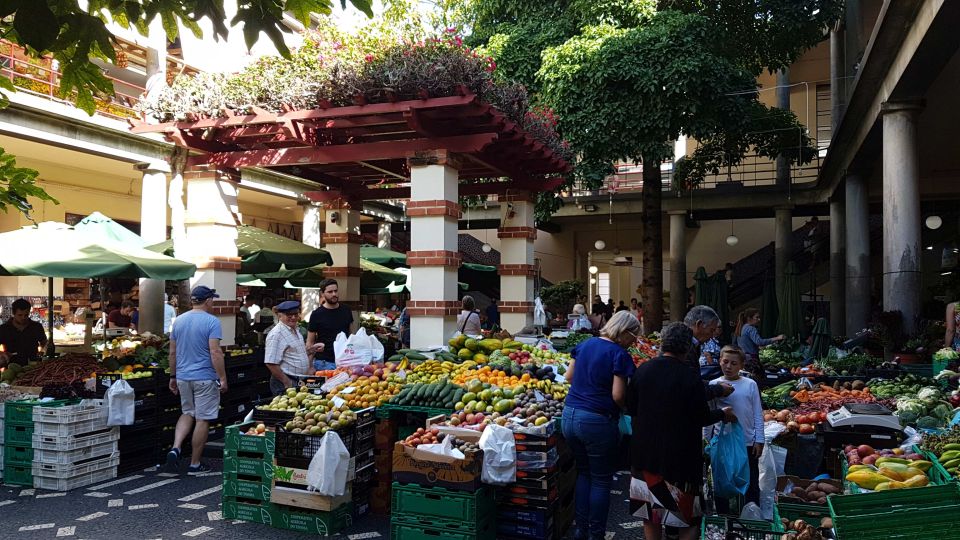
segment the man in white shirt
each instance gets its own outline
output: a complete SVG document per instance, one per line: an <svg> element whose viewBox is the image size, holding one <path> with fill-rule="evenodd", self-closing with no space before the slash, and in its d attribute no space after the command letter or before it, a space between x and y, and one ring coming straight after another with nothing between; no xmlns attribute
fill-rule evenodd
<svg viewBox="0 0 960 540"><path fill-rule="evenodd" d="M323 343L318 343L308 348L297 328L300 316L300 301L285 301L275 307L280 320L267 335L265 345L265 364L271 373L270 388L274 395L282 394L287 388L296 387L303 378L312 375L312 360L315 353L323 350Z"/></svg>
<svg viewBox="0 0 960 540"><path fill-rule="evenodd" d="M244 313L249 324L253 324L254 321L258 313L261 309L255 302L254 298L248 294L244 300L244 304L240 309L241 313Z"/></svg>

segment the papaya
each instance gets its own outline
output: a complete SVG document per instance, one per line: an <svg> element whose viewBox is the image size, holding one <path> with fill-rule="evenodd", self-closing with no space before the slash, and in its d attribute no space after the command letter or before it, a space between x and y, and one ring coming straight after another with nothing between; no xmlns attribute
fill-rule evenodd
<svg viewBox="0 0 960 540"><path fill-rule="evenodd" d="M494 351L499 350L503 348L503 344L500 339L491 338L479 340L478 344L479 348L489 354Z"/></svg>
<svg viewBox="0 0 960 540"><path fill-rule="evenodd" d="M924 472L926 472L933 466L932 462L923 460L911 461L910 466L919 469Z"/></svg>
<svg viewBox="0 0 960 540"><path fill-rule="evenodd" d="M468 348L461 348L458 353L458 358L462 360L472 360L475 353Z"/></svg>
<svg viewBox="0 0 960 540"><path fill-rule="evenodd" d="M895 463L905 465L910 465L912 462L909 460L903 458L891 457L882 457L875 460L875 465L878 467L885 463Z"/></svg>
<svg viewBox="0 0 960 540"><path fill-rule="evenodd" d="M464 347L468 349L473 352L477 352L479 349L479 341L473 338L468 338L464 343Z"/></svg>
<svg viewBox="0 0 960 540"><path fill-rule="evenodd" d="M846 480L853 482L863 489L875 490L876 486L882 483L889 482L891 479L898 480L898 478L891 478L875 472L867 470L859 470L847 474Z"/></svg>
<svg viewBox="0 0 960 540"><path fill-rule="evenodd" d="M879 475L881 475L891 480L902 481L907 479L905 471L899 471L895 469L887 467L883 467L878 470Z"/></svg>
<svg viewBox="0 0 960 540"><path fill-rule="evenodd" d="M848 472L854 472L860 470L867 470L875 472L879 469L871 465L860 464L856 464L849 467Z"/></svg>
<svg viewBox="0 0 960 540"><path fill-rule="evenodd" d="M482 353L477 353L473 356L472 360L478 363L479 364L483 364L487 363L488 359L487 355L486 355Z"/></svg>
<svg viewBox="0 0 960 540"><path fill-rule="evenodd" d="M923 487L929 485L929 478L925 475L919 475L907 479L904 483L906 488Z"/></svg>
<svg viewBox="0 0 960 540"><path fill-rule="evenodd" d="M890 482L881 483L876 487L876 491L881 491L899 489L903 489L907 487L905 483L898 481L888 481Z"/></svg>

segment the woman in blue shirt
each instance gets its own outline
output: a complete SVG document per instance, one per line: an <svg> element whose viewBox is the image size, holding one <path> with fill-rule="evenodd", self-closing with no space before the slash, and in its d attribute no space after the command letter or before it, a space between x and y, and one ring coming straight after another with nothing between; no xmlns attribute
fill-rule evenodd
<svg viewBox="0 0 960 540"><path fill-rule="evenodd" d="M786 336L782 335L767 339L761 338L757 327L761 319L759 310L755 308L748 308L739 314L735 333L737 340L737 344L746 356L746 369L752 373L763 372L759 362L759 348L784 340Z"/></svg>
<svg viewBox="0 0 960 540"><path fill-rule="evenodd" d="M563 434L574 454L578 473L575 495L576 530L574 536L575 540L601 540L605 538L606 525L609 509L610 487L617 460L617 452L620 438L619 419L625 400L627 383L635 368L631 357L625 349L636 342L641 328L639 320L629 311L620 311L601 329L599 338L592 338L576 346L571 352L573 360L565 375L571 386L566 398L562 419Z"/></svg>

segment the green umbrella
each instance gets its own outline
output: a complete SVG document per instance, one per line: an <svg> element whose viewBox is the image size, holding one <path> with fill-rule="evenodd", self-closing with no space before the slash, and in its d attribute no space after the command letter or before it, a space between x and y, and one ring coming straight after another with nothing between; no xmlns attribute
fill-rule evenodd
<svg viewBox="0 0 960 540"><path fill-rule="evenodd" d="M695 298L694 305L708 305L710 301L711 293L710 279L707 274L705 268L701 266L697 270L694 277L695 285Z"/></svg>
<svg viewBox="0 0 960 540"><path fill-rule="evenodd" d="M195 265L138 247L122 245L83 232L63 223L45 222L38 225L0 234L0 275L58 277L79 279L101 277L144 278L167 280L182 280L193 276L196 270Z"/></svg>
<svg viewBox="0 0 960 540"><path fill-rule="evenodd" d="M468 263L464 262L466 263L462 263L461 267L468 270L480 272L496 272L497 268L494 266L472 263Z"/></svg>
<svg viewBox="0 0 960 540"><path fill-rule="evenodd" d="M761 300L761 324L759 329L761 336L770 336L775 335L776 331L779 311L775 291L775 281L773 275L766 273L763 279L763 286Z"/></svg>
<svg viewBox="0 0 960 540"><path fill-rule="evenodd" d="M75 230L87 233L97 238L104 239L126 246L135 246L139 248L144 247L144 240L140 236L106 216L99 212L95 212L84 218L74 226Z"/></svg>
<svg viewBox="0 0 960 540"><path fill-rule="evenodd" d="M831 335L825 318L819 318L814 326L812 332L813 340L811 346L811 356L816 359L822 359L826 357L830 349Z"/></svg>
<svg viewBox="0 0 960 540"><path fill-rule="evenodd" d="M274 272L286 269L303 269L323 264L332 265L333 261L328 252L250 225L239 225L237 229L237 247L241 262L240 274L257 274ZM173 244L171 239L161 243L150 246L147 249L173 256Z"/></svg>
<svg viewBox="0 0 960 540"><path fill-rule="evenodd" d="M405 253L398 252L366 244L361 246L360 251L361 258L390 268L394 268L406 265L407 258Z"/></svg>
<svg viewBox="0 0 960 540"><path fill-rule="evenodd" d="M238 274L237 279L240 284L258 280L265 282L282 279L295 288L307 288L316 287L323 278L324 267L320 266L314 266L309 268L289 270L282 270L266 273L250 273ZM362 270L361 279L361 294L371 294L369 290L385 288L392 284L406 284L407 276L403 273L369 261L361 258L360 262Z"/></svg>
<svg viewBox="0 0 960 540"><path fill-rule="evenodd" d="M779 316L777 327L777 332L791 338L799 338L802 332L803 318L798 274L796 265L792 260L787 266L781 291L778 297Z"/></svg>
<svg viewBox="0 0 960 540"><path fill-rule="evenodd" d="M730 315L728 299L728 284L724 271L717 271L712 278L712 297L710 305L718 314L722 322L721 342L725 343L730 343Z"/></svg>

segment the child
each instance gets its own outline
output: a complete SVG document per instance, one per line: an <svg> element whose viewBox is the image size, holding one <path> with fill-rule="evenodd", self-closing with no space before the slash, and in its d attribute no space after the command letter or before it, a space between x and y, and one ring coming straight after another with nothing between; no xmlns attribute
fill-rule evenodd
<svg viewBox="0 0 960 540"><path fill-rule="evenodd" d="M734 387L734 392L726 397L719 397L714 400L716 408L731 406L742 428L747 450L750 469L750 483L745 496L745 503L753 502L759 506L759 474L758 459L762 452L765 441L764 432L763 412L759 389L755 381L739 374L745 367L745 354L738 347L727 345L720 350L719 363L723 376L711 381L711 384L727 383ZM716 500L717 512L726 514L729 510L727 499Z"/></svg>

